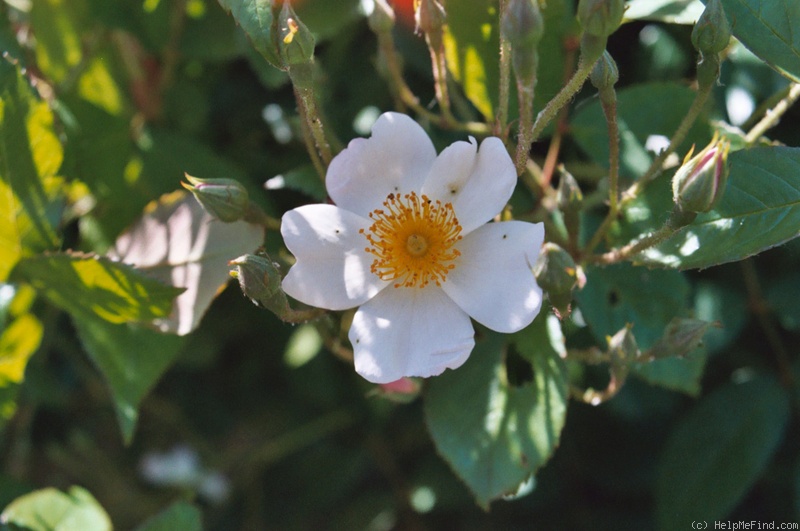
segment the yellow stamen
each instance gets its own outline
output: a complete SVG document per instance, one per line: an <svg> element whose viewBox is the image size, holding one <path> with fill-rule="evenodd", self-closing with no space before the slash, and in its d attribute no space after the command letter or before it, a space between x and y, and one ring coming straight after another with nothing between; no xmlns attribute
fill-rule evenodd
<svg viewBox="0 0 800 531"><path fill-rule="evenodd" d="M453 245L461 239L461 227L456 217L451 203L443 204L439 201L432 201L424 195L418 196L414 192L402 196L390 193L383 205L385 209L377 209L369 214L374 223L367 230L361 229L360 233L364 234L370 245L365 251L375 256L370 270L383 280L396 281L393 287L424 287L433 281L438 287L445 280L449 271L455 268L454 260L461 254Z"/></svg>

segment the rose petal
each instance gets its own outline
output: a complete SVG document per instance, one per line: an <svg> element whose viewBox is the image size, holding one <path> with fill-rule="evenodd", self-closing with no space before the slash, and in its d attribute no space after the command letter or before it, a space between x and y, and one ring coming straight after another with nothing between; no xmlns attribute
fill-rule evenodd
<svg viewBox="0 0 800 531"><path fill-rule="evenodd" d="M477 321L495 331L509 333L518 331L531 323L540 310L542 299L542 290L537 284L531 268L537 259L544 237L544 225L517 221L484 224L466 237L457 245L461 254L454 269L449 272L442 288L464 311Z"/></svg>
<svg viewBox="0 0 800 531"><path fill-rule="evenodd" d="M287 212L282 218L281 233L287 247L298 259L283 281L283 290L295 299L310 305L331 310L341 310L358 306L373 297L388 284L369 271L373 259L365 250L367 242L364 236L357 231L370 225L370 221L333 205L307 205Z"/></svg>
<svg viewBox="0 0 800 531"><path fill-rule="evenodd" d="M467 234L490 220L502 210L511 196L517 181L516 171L512 161L501 140L495 136L483 140L479 148L474 138L470 138L470 142L459 141L454 143L441 152L433 164L426 180L422 187L422 193L434 200L452 203L456 215L462 228L462 236Z"/></svg>
<svg viewBox="0 0 800 531"><path fill-rule="evenodd" d="M327 172L326 185L329 195L338 206L363 216L380 207L390 193L406 193L419 190L436 157L436 151L429 137L419 124L406 115L395 113L384 113L373 125L371 138L358 138L351 141L346 149L341 152L332 160Z"/></svg>
<svg viewBox="0 0 800 531"><path fill-rule="evenodd" d="M474 346L474 332L469 317L448 297L439 288L387 288L361 307L355 314L349 335L354 351L356 371L369 381L376 383L388 383L407 376L427 377L440 374L447 368L457 368L467 359Z"/></svg>

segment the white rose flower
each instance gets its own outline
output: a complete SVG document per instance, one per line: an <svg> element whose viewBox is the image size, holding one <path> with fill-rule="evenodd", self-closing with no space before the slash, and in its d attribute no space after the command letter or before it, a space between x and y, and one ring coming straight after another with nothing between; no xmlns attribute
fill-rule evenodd
<svg viewBox="0 0 800 531"><path fill-rule="evenodd" d="M358 307L349 333L357 373L373 383L388 383L408 376L429 377L463 364L474 347L474 331L470 317L494 331L512 333L529 325L540 310L542 294L532 271L544 238L543 225L517 221L489 222L504 208L516 184L515 168L500 138L483 139L479 147L475 139L453 143L437 156L433 144L421 126L404 114L386 113L377 119L369 139L355 139L331 161L326 178L327 191L335 204L305 205L284 214L281 231L287 247L297 259L282 283L286 293L303 303L335 311Z"/></svg>

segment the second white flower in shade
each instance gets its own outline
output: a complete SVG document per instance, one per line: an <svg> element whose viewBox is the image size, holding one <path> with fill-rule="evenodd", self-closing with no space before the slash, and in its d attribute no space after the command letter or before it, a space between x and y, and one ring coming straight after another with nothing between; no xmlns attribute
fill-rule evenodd
<svg viewBox="0 0 800 531"><path fill-rule="evenodd" d="M454 143L437 156L433 144L423 129L407 115L386 112L375 122L370 139L355 139L331 161L326 178L326 188L335 205L319 204L303 206L285 213L280 229L287 247L297 259L282 283L285 292L303 303L335 311L358 307L349 334L353 348L356 371L369 381L385 384L408 376L429 377L464 364L474 346L474 331L470 317L494 331L512 333L529 325L540 310L542 295L532 271L544 238L543 225L517 221L489 222L504 208L517 182L514 166L501 140L493 137L483 140L479 147L474 139Z"/></svg>

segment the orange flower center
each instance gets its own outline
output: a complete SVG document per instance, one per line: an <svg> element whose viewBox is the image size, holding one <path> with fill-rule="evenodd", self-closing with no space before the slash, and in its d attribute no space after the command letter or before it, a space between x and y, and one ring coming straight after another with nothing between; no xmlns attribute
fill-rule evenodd
<svg viewBox="0 0 800 531"><path fill-rule="evenodd" d="M451 203L443 204L439 201L431 201L426 195L418 196L413 192L403 196L390 193L383 205L386 209L377 209L368 215L374 222L367 230L361 229L360 233L364 234L370 245L365 250L375 257L370 270L383 280L395 281L394 287L424 287L433 282L439 287L451 270L455 268L454 260L461 254L453 245L461 239L461 227L456 217Z"/></svg>

